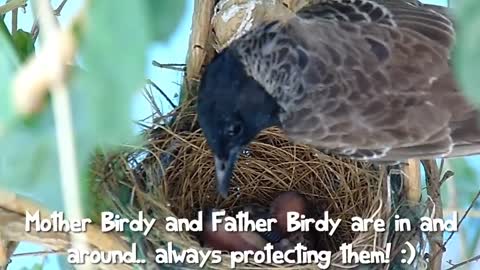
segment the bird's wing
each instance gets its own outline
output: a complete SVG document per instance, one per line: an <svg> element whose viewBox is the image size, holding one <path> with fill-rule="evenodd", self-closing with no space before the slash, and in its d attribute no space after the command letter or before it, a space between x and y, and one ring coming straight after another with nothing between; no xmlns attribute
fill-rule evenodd
<svg viewBox="0 0 480 270"><path fill-rule="evenodd" d="M319 0L314 4L301 9L295 17L285 22L276 22L263 26L241 38L234 45L246 67L248 73L263 85L284 110L281 119L284 130L296 141L313 145L325 150L364 159L397 160L414 157L421 158L446 155L455 155L455 145L464 152L480 152L480 140L479 113L466 101L458 90L449 63L450 51L453 46L455 33L451 19L429 6L423 6L416 1L380 0Z"/></svg>

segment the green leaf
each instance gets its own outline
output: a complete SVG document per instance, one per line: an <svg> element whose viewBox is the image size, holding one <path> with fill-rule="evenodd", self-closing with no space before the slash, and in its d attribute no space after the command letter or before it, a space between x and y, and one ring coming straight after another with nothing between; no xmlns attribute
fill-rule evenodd
<svg viewBox="0 0 480 270"><path fill-rule="evenodd" d="M476 182L476 172L474 168L463 158L453 158L448 161L452 165L454 174L456 179L462 179L467 182L470 183L475 184Z"/></svg>
<svg viewBox="0 0 480 270"><path fill-rule="evenodd" d="M22 62L24 62L35 50L33 38L32 34L23 30L19 29L18 31L14 33L12 38L17 50L19 56Z"/></svg>
<svg viewBox="0 0 480 270"><path fill-rule="evenodd" d="M457 196L457 204L461 207L467 207L477 192L477 190L471 188L477 185L477 175L475 169L463 158L451 158L449 162L455 175L455 179L454 183L456 188L457 194L462 194L462 196Z"/></svg>
<svg viewBox="0 0 480 270"><path fill-rule="evenodd" d="M0 149L2 149L0 156L0 185L8 190L36 199L47 207L62 210L62 200L58 172L58 162L56 154L55 131L51 111L46 111L32 118L26 120L17 118L11 100L11 83L20 64L20 60L9 33L2 21L0 25L0 67ZM28 41L20 33L17 39L20 43L24 42L25 48L28 48Z"/></svg>
<svg viewBox="0 0 480 270"><path fill-rule="evenodd" d="M56 149L55 134L52 112L50 108L39 115L34 122L27 124L19 120L15 121L0 139L0 148L2 152L0 156L0 182L1 186L11 191L33 198L53 210L62 210L62 199L59 179L58 166L58 161Z"/></svg>
<svg viewBox="0 0 480 270"><path fill-rule="evenodd" d="M186 0L147 0L147 10L149 17L149 25L153 32L154 37L156 40L163 41L167 39L173 32L176 29L184 14L186 9Z"/></svg>
<svg viewBox="0 0 480 270"><path fill-rule="evenodd" d="M6 32L0 29L0 99L0 139L2 138L2 134L6 131L7 127L14 118L15 116L11 100L12 100L11 93L11 80L14 76L16 71L19 66L20 62L18 58L14 48L11 42L10 35Z"/></svg>
<svg viewBox="0 0 480 270"><path fill-rule="evenodd" d="M480 107L480 77L478 74L480 59L480 33L478 30L480 26L480 1L476 0L466 0L462 1L459 1L456 11L456 25L457 29L456 38L456 47L454 53L454 64L456 75L459 79L460 84L463 91L468 96L472 103Z"/></svg>
<svg viewBox="0 0 480 270"><path fill-rule="evenodd" d="M145 52L150 39L147 23L144 14L144 1L129 1L121 0L112 5L111 1L93 1L89 12L88 31L84 33L84 39L80 49L83 63L88 71L75 75L78 79L78 87L84 92L80 98L85 99L85 106L77 112L85 116L85 120L89 125L89 139L103 146L111 146L132 141L133 129L133 122L130 117L132 97L135 91L141 89L144 83L144 72L146 64Z"/></svg>
<svg viewBox="0 0 480 270"><path fill-rule="evenodd" d="M132 95L144 86L144 71L147 64L145 52L152 39L152 29L158 25L152 25L147 15L151 8L143 1L134 1L118 0L114 5L109 1L93 1L89 7L86 31L81 33L80 56L86 71L78 69L74 70L69 89L72 105L78 165L82 182L82 191L90 190L85 186L90 184L87 173L90 156L97 147L104 148L116 147L123 143L135 143L133 132L133 122L130 116ZM63 210L63 205L56 142L55 126L51 104L46 109L28 122L18 119L9 120L9 128L0 133L0 185L13 191L37 199L47 207L53 210ZM11 115L9 92L9 82L20 62L11 41L7 43L9 35L3 35L0 44L0 104L0 129L5 124ZM16 40L25 53L31 48L27 36L20 35ZM96 204L89 202L87 196L81 197L92 205ZM162 30L165 35L169 32Z"/></svg>

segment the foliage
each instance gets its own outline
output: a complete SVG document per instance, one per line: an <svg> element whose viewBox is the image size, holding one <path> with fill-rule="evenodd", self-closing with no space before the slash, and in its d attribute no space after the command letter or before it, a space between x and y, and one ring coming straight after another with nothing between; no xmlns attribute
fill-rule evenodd
<svg viewBox="0 0 480 270"><path fill-rule="evenodd" d="M464 0L462 1L454 2L459 5L456 10L457 28L457 43L454 55L454 59L455 69L463 90L473 103L480 107L480 76L478 76L478 63L480 63L480 33L478 30L480 26L480 1L476 0Z"/></svg>
<svg viewBox="0 0 480 270"><path fill-rule="evenodd" d="M122 145L140 143L133 136L133 122L130 116L132 95L143 87L145 67L147 63L146 50L152 41L165 41L174 30L180 19L185 6L184 1L132 1L120 0L115 2L113 7L111 1L90 1L84 28L76 33L79 44L79 54L83 68L75 67L68 86L72 105L73 122L75 134L77 158L84 191L88 190L89 177L88 168L89 156L97 149L104 151L112 151ZM46 204L51 209L62 209L56 139L56 133L52 107L48 100L44 110L26 119L16 114L12 101L12 90L11 83L16 73L31 54L35 54L32 34L21 29L12 34L8 30L0 19L0 89L0 147L3 151L0 155L0 186L27 195Z"/></svg>

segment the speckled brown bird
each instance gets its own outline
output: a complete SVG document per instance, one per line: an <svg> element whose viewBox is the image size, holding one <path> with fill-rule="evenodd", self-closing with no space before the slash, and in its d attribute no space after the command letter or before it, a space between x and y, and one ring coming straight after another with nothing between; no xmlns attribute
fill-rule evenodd
<svg viewBox="0 0 480 270"><path fill-rule="evenodd" d="M235 162L241 150L252 141L261 130L273 126L280 126L293 142L308 144L322 151L356 159L386 162L397 162L412 158L458 157L480 153L480 114L463 96L453 75L450 58L455 39L454 24L445 9L411 0L318 0L313 4L302 8L292 17L260 25L234 41L209 64L202 78L198 101L199 123L214 154L217 177L217 189L222 196L226 197Z"/></svg>

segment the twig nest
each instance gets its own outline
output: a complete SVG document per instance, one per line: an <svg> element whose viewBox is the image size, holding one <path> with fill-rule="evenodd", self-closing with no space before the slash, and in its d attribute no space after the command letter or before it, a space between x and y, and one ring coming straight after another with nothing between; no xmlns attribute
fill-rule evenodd
<svg viewBox="0 0 480 270"><path fill-rule="evenodd" d="M293 12L281 0L220 0L215 7L214 14L212 18L212 28L215 41L213 45L216 50L219 51L226 47L234 40L238 38L248 31L264 22L288 17L293 15ZM293 7L297 7L296 4L292 3ZM296 1L287 1L290 2L298 2Z"/></svg>

